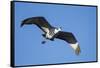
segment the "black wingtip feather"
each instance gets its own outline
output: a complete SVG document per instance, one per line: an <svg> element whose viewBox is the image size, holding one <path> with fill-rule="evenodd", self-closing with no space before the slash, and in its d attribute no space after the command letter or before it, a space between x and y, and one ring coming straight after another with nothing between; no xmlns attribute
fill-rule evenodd
<svg viewBox="0 0 100 68"><path fill-rule="evenodd" d="M79 44L76 50L75 49L75 54L78 55L80 54L81 50Z"/></svg>
<svg viewBox="0 0 100 68"><path fill-rule="evenodd" d="M20 26L22 27L24 24L32 24L31 20L33 19L31 18L26 18L28 19L24 19L21 24Z"/></svg>
<svg viewBox="0 0 100 68"><path fill-rule="evenodd" d="M21 27L25 24L22 22L20 26Z"/></svg>

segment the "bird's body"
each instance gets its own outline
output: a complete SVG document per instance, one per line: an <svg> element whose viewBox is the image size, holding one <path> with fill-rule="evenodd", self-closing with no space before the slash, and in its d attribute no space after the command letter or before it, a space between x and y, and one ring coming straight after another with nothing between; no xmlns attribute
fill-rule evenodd
<svg viewBox="0 0 100 68"><path fill-rule="evenodd" d="M22 21L21 26L25 25L25 24L29 25L27 24L34 24L38 26L44 33L45 34L42 34L43 37L49 40L53 41L55 38L63 40L69 43L70 45L78 56L80 52L80 50L79 43L78 43L73 34L69 32L65 32L61 30L61 28L54 27L50 25L44 17L30 17L32 18L28 18ZM43 41L42 44L43 44L47 41Z"/></svg>
<svg viewBox="0 0 100 68"><path fill-rule="evenodd" d="M47 32L45 37L48 39L52 39L56 33L57 34L60 30L61 31L60 27L59 29L53 28L50 30L47 29Z"/></svg>

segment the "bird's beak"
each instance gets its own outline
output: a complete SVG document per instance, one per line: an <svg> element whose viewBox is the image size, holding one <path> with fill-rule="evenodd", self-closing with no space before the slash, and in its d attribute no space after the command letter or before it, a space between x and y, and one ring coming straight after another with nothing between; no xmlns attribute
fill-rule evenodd
<svg viewBox="0 0 100 68"><path fill-rule="evenodd" d="M62 27L59 28L62 29Z"/></svg>

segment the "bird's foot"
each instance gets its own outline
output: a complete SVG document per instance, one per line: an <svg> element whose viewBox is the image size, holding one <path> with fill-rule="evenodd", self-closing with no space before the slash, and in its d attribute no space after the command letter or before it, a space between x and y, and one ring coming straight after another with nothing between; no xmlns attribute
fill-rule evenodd
<svg viewBox="0 0 100 68"><path fill-rule="evenodd" d="M43 44L44 44L47 42L45 41L40 42Z"/></svg>

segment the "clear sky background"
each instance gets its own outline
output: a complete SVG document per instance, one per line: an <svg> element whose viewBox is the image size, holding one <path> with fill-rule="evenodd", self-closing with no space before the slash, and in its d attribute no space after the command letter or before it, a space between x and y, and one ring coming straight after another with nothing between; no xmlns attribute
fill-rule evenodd
<svg viewBox="0 0 100 68"><path fill-rule="evenodd" d="M78 62L95 61L96 59L96 7L77 6L67 5L60 5L48 4L30 3L22 3L16 2L15 5L15 64L16 66L25 65L32 65L47 64L64 63ZM26 25L23 27L22 28L20 27L21 21L27 18L31 17L35 17L36 16L42 16L46 18L51 25L58 27L62 27L62 29L63 31L72 32L75 36L77 39L79 43L81 48L81 52L79 56L75 55L73 50L69 45L69 44L61 40L57 39L54 40L56 41L50 41L48 40L46 44L41 44L41 40L42 42L44 39L41 34L43 33L37 26L33 25Z"/></svg>

